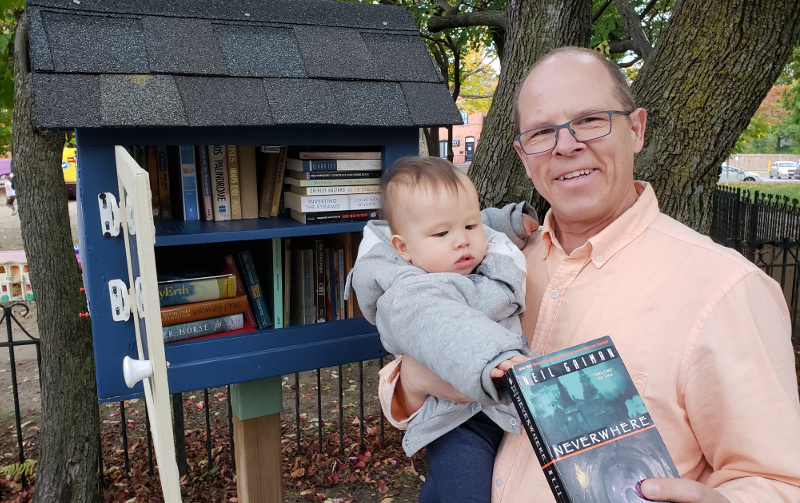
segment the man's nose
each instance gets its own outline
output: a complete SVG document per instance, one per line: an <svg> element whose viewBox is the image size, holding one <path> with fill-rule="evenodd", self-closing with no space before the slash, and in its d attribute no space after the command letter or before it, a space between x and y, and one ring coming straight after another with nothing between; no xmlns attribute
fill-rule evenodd
<svg viewBox="0 0 800 503"><path fill-rule="evenodd" d="M577 140L572 130L568 126L560 129L557 133L556 140L556 144L553 150L553 153L568 154L576 150L583 148L584 144Z"/></svg>

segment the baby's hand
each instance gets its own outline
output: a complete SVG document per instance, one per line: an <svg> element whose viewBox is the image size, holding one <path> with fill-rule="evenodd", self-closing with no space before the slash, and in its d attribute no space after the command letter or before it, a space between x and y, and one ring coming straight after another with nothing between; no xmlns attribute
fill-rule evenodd
<svg viewBox="0 0 800 503"><path fill-rule="evenodd" d="M537 230L539 226L539 222L529 215L523 212L522 217L522 223L526 233L529 237L535 230Z"/></svg>
<svg viewBox="0 0 800 503"><path fill-rule="evenodd" d="M513 366L517 364L522 363L530 359L530 358L523 355L518 355L513 357L498 364L495 368L491 370L490 375L493 378L499 378L503 376L505 372Z"/></svg>

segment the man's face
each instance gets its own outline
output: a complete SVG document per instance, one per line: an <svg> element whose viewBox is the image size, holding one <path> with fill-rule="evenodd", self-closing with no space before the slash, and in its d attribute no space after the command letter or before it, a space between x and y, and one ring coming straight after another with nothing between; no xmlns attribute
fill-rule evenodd
<svg viewBox="0 0 800 503"><path fill-rule="evenodd" d="M515 142L515 147L537 191L550 203L559 230L580 233L600 231L633 205L637 197L633 182L633 155L642 149L646 117L645 109L636 109L630 116L630 122L624 115L613 115L612 130L608 136L587 142L577 142L566 128L559 131L556 147L551 151L527 156ZM525 82L519 97L520 132L539 127L561 124L591 112L623 109L620 100L615 96L612 78L602 64L582 55L558 55L540 64Z"/></svg>

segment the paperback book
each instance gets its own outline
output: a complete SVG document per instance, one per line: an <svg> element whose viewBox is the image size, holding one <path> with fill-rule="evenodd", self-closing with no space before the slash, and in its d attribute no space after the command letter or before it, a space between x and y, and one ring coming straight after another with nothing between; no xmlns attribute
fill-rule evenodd
<svg viewBox="0 0 800 503"><path fill-rule="evenodd" d="M321 196L303 196L290 192L284 193L284 203L285 207L301 212L320 212L350 210L361 210L376 209L380 207L380 194L348 194Z"/></svg>
<svg viewBox="0 0 800 503"><path fill-rule="evenodd" d="M374 194L380 192L380 185L344 185L334 186L312 187L299 187L293 185L289 187L291 192L299 195L306 196L332 195L347 194L366 194L370 193Z"/></svg>
<svg viewBox="0 0 800 503"><path fill-rule="evenodd" d="M303 224L324 223L350 222L355 221L364 221L378 218L378 210L356 210L330 211L307 213L297 211L290 208L290 214L291 218Z"/></svg>
<svg viewBox="0 0 800 503"><path fill-rule="evenodd" d="M284 183L294 186L301 187L318 187L364 185L379 185L381 180L379 176L365 178L343 179L316 179L312 180L293 178L287 171Z"/></svg>
<svg viewBox="0 0 800 503"><path fill-rule="evenodd" d="M236 296L236 288L235 277L231 274L213 275L191 274L176 276L160 276L158 284L160 303L161 307L218 299L230 298Z"/></svg>
<svg viewBox="0 0 800 503"><path fill-rule="evenodd" d="M504 377L527 434L557 502L566 503L589 501L597 503L628 502L647 502L636 495L635 486L639 481L649 478L678 478L679 474L661 437L610 337L604 337L589 342L529 360L511 368Z"/></svg>
<svg viewBox="0 0 800 503"><path fill-rule="evenodd" d="M232 298L221 299L170 306L161 307L160 311L161 313L162 326L169 326L192 321L206 319L245 312L249 304L247 295L238 295Z"/></svg>
<svg viewBox="0 0 800 503"><path fill-rule="evenodd" d="M368 170L380 171L382 166L380 159L312 159L314 160L290 158L287 161L287 169L305 172L310 172L353 171L370 171Z"/></svg>
<svg viewBox="0 0 800 503"><path fill-rule="evenodd" d="M235 315L224 316L189 322L176 325L162 327L163 338L165 343L181 341L229 331L236 330L243 328L243 314L233 314Z"/></svg>
<svg viewBox="0 0 800 503"><path fill-rule="evenodd" d="M377 151L302 151L297 154L300 159L324 159L322 160L339 159L351 160L360 159L366 159L381 160L381 152Z"/></svg>

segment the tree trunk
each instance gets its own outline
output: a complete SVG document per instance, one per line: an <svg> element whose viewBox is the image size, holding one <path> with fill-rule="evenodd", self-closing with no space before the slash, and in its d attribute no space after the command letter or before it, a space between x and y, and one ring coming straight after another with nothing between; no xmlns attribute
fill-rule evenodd
<svg viewBox="0 0 800 503"><path fill-rule="evenodd" d="M706 0L684 0L677 3L666 28L633 84L637 105L648 109L648 121L644 148L636 160L636 178L649 181L657 193L662 211L703 233L710 228L712 194L723 162L780 73L800 35L800 0L738 0L726 2L710 2Z"/></svg>
<svg viewBox="0 0 800 503"><path fill-rule="evenodd" d="M37 305L41 350L42 421L40 450L33 502L41 503L91 503L98 500L99 411L96 386L90 319L80 314L87 312L87 300L82 290L82 279L73 249L63 175L60 167L64 140L63 133L38 131L33 124L33 100L28 52L28 31L27 16L23 14L18 27L15 44L15 104L13 112L13 151L14 169L23 239L30 269L30 278Z"/></svg>
<svg viewBox="0 0 800 503"><path fill-rule="evenodd" d="M517 88L528 67L542 55L554 48L567 45L587 46L591 32L592 1L588 0L509 0L507 7L507 26L503 62L497 88L468 174L475 183L483 207L495 206L507 203L532 200L533 188L513 147L513 139L516 133L513 117L513 105ZM544 207L541 199L537 199L534 205L540 213Z"/></svg>

